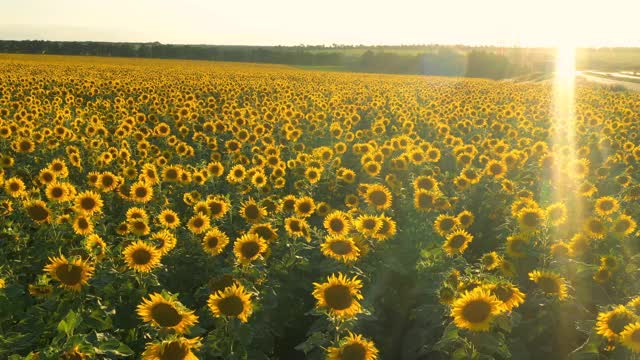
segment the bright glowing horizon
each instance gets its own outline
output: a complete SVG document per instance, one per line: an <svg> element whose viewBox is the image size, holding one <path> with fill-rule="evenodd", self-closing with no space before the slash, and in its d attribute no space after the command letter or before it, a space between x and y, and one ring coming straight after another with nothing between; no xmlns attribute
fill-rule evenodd
<svg viewBox="0 0 640 360"><path fill-rule="evenodd" d="M570 40L576 46L640 46L640 37L635 26L635 17L640 11L640 3L632 0L608 0L605 5L591 1L523 0L454 0L435 2L412 0L380 1L372 0L329 0L313 4L295 0L256 1L252 0L222 1L191 0L175 1L162 0L110 1L106 7L103 2L80 0L49 1L45 0L5 0L0 3L0 39L135 42L154 42L185 44L253 45L346 44L360 45L448 44L514 46L545 46L554 47Z"/></svg>

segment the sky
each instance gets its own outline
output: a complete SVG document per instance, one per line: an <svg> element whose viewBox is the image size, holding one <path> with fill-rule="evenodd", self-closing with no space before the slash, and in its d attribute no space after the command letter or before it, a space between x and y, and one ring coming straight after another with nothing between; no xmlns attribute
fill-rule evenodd
<svg viewBox="0 0 640 360"><path fill-rule="evenodd" d="M190 44L259 45L317 45L348 44L357 45L450 44L514 46L556 46L569 44L579 46L640 46L640 35L636 20L640 10L640 0L421 0L395 0L391 1L365 0L196 0L0 0L0 40L56 40L79 41L152 42Z"/></svg>

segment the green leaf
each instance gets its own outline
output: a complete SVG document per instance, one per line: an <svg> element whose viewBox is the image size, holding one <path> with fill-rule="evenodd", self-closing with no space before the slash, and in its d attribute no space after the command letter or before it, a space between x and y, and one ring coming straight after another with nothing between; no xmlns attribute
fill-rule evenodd
<svg viewBox="0 0 640 360"><path fill-rule="evenodd" d="M65 318L58 323L57 330L61 333L65 334L68 338L72 336L77 326L81 323L82 319L81 315L77 314L72 310L70 310L65 317Z"/></svg>
<svg viewBox="0 0 640 360"><path fill-rule="evenodd" d="M120 356L130 356L134 355L133 350L123 343L115 339L112 339L105 342L100 343L99 347L95 349L97 354L106 354Z"/></svg>

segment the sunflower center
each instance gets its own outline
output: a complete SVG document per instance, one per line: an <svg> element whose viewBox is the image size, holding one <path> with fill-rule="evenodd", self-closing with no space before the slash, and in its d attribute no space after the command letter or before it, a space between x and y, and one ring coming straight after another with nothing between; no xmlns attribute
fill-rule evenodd
<svg viewBox="0 0 640 360"><path fill-rule="evenodd" d="M361 344L357 343L354 343L343 346L342 351L342 355L339 359L346 360L365 360L367 351L365 347Z"/></svg>
<svg viewBox="0 0 640 360"><path fill-rule="evenodd" d="M182 321L182 316L172 305L165 303L159 303L152 307L151 312L152 317L160 326L165 327L172 327L177 325Z"/></svg>
<svg viewBox="0 0 640 360"><path fill-rule="evenodd" d="M140 187L136 189L135 192L136 197L141 198L143 198L147 196L147 189L143 187Z"/></svg>
<svg viewBox="0 0 640 360"><path fill-rule="evenodd" d="M493 164L490 168L491 173L496 174L501 174L502 172L502 166L499 164Z"/></svg>
<svg viewBox="0 0 640 360"><path fill-rule="evenodd" d="M631 321L631 320L627 315L623 314L616 314L611 317L607 323L608 328L616 334L618 334L624 330L624 327L628 325Z"/></svg>
<svg viewBox="0 0 640 360"><path fill-rule="evenodd" d="M92 210L95 206L96 208L96 202L93 198L89 197L84 197L86 198L82 198L80 202L80 205L83 210Z"/></svg>
<svg viewBox="0 0 640 360"><path fill-rule="evenodd" d="M244 257L250 259L254 257L259 253L260 249L260 247L257 242L253 241L249 242L247 242L242 245L241 252Z"/></svg>
<svg viewBox="0 0 640 360"><path fill-rule="evenodd" d="M452 219L446 218L447 219L443 219L440 223L440 229L443 231L448 231L452 229L455 224L455 223Z"/></svg>
<svg viewBox="0 0 640 360"><path fill-rule="evenodd" d="M629 222L625 220L622 220L615 224L614 231L619 233L622 232L626 232L628 228L629 230L630 224Z"/></svg>
<svg viewBox="0 0 640 360"><path fill-rule="evenodd" d="M244 305L242 301L239 297L235 296L231 296L220 300L217 305L221 313L227 316L237 316L242 313L244 309Z"/></svg>
<svg viewBox="0 0 640 360"><path fill-rule="evenodd" d="M540 223L540 219L537 213L533 212L527 212L523 217L523 223L528 226L531 227L535 227Z"/></svg>
<svg viewBox="0 0 640 360"><path fill-rule="evenodd" d="M500 301L505 302L511 299L511 298L513 294L513 290L507 287L503 286L497 286L493 291L493 293Z"/></svg>
<svg viewBox="0 0 640 360"><path fill-rule="evenodd" d="M60 187L55 187L51 189L51 194L53 198L59 198L63 196L64 194L64 190Z"/></svg>
<svg viewBox="0 0 640 360"><path fill-rule="evenodd" d="M372 230L376 228L377 222L373 219L367 219L363 221L363 227L368 230Z"/></svg>
<svg viewBox="0 0 640 360"><path fill-rule="evenodd" d="M259 208L255 205L250 205L246 207L244 212L246 217L249 219L256 219L259 217L260 211L259 213Z"/></svg>
<svg viewBox="0 0 640 360"><path fill-rule="evenodd" d="M542 277L538 280L538 284L541 289L546 293L557 293L560 291L560 287L558 283L554 279L547 277Z"/></svg>
<svg viewBox="0 0 640 360"><path fill-rule="evenodd" d="M450 247L457 249L464 245L465 241L466 243L466 238L464 235L460 234L455 234L451 239L449 243Z"/></svg>
<svg viewBox="0 0 640 360"><path fill-rule="evenodd" d="M344 228L344 224L342 220L338 218L334 218L329 222L329 226L332 231L337 232L341 232Z"/></svg>
<svg viewBox="0 0 640 360"><path fill-rule="evenodd" d="M220 214L222 211L222 204L218 202L211 202L213 203L209 204L209 208L212 214L215 215Z"/></svg>
<svg viewBox="0 0 640 360"><path fill-rule="evenodd" d="M351 244L347 241L341 240L336 240L338 241L333 241L330 246L330 248L335 254L340 255L344 255L348 254L352 252L352 248Z"/></svg>
<svg viewBox="0 0 640 360"><path fill-rule="evenodd" d="M592 232L596 233L600 233L604 232L604 227L602 223L598 221L593 221L589 223L589 227Z"/></svg>
<svg viewBox="0 0 640 360"><path fill-rule="evenodd" d="M632 342L635 343L640 343L640 330L634 330L630 337Z"/></svg>
<svg viewBox="0 0 640 360"><path fill-rule="evenodd" d="M347 286L341 285L332 285L325 290L324 294L325 300L329 307L336 310L343 310L349 308L353 302L352 294L350 290Z"/></svg>
<svg viewBox="0 0 640 360"><path fill-rule="evenodd" d="M217 237L215 236L210 236L207 241L207 246L210 248L214 248L218 245L219 241Z"/></svg>
<svg viewBox="0 0 640 360"><path fill-rule="evenodd" d="M16 192L20 190L20 185L17 183L10 183L9 186L10 191L12 192Z"/></svg>
<svg viewBox="0 0 640 360"><path fill-rule="evenodd" d="M203 226L204 224L204 220L202 218L198 217L199 218L194 219L193 224L194 227L199 228Z"/></svg>
<svg viewBox="0 0 640 360"><path fill-rule="evenodd" d="M79 218L77 224L80 229L88 229L90 225L86 218Z"/></svg>
<svg viewBox="0 0 640 360"><path fill-rule="evenodd" d="M177 341L172 341L163 347L158 360L182 360L186 358L190 351L190 349Z"/></svg>
<svg viewBox="0 0 640 360"><path fill-rule="evenodd" d="M71 286L79 284L82 278L83 268L80 266L72 264L62 264L56 268L55 272L57 277L63 284Z"/></svg>
<svg viewBox="0 0 640 360"><path fill-rule="evenodd" d="M419 194L418 199L418 204L420 208L427 208L432 206L433 204L433 199L430 195L426 194Z"/></svg>
<svg viewBox="0 0 640 360"><path fill-rule="evenodd" d="M132 254L132 258L135 263L139 265L144 265L150 262L150 261L152 257L151 253L145 249L136 249Z"/></svg>
<svg viewBox="0 0 640 360"><path fill-rule="evenodd" d="M369 198L372 203L377 206L381 206L387 203L387 195L382 191L373 191L369 196Z"/></svg>
<svg viewBox="0 0 640 360"><path fill-rule="evenodd" d="M291 221L290 223L290 227L293 232L297 232L301 231L300 221Z"/></svg>
<svg viewBox="0 0 640 360"><path fill-rule="evenodd" d="M613 202L609 201L604 201L600 203L600 209L604 211L609 211L613 209Z"/></svg>
<svg viewBox="0 0 640 360"><path fill-rule="evenodd" d="M300 203L298 208L301 213L307 213L311 211L311 204L307 202Z"/></svg>
<svg viewBox="0 0 640 360"><path fill-rule="evenodd" d="M27 211L30 217L35 221L42 221L46 220L49 216L49 213L47 209L42 206L38 205L33 205L28 208Z"/></svg>
<svg viewBox="0 0 640 360"><path fill-rule="evenodd" d="M463 318L467 321L471 323L480 323L486 320L490 316L491 312L491 305L483 300L475 300L470 302L463 308L462 313Z"/></svg>

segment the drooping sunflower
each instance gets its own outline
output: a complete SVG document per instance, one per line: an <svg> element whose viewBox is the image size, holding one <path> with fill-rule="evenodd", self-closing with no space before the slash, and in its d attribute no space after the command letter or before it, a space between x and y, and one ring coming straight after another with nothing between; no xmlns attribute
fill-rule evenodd
<svg viewBox="0 0 640 360"><path fill-rule="evenodd" d="M373 207L378 210L384 210L389 208L392 204L392 196L390 190L386 186L379 184L368 185L364 197L367 204Z"/></svg>
<svg viewBox="0 0 640 360"><path fill-rule="evenodd" d="M619 340L620 333L624 330L626 326L637 321L638 317L631 311L622 305L619 305L612 310L605 312L599 313L597 319L596 326L596 330L598 334L603 336L610 340L615 341Z"/></svg>
<svg viewBox="0 0 640 360"><path fill-rule="evenodd" d="M512 284L508 282L500 282L496 284L491 284L487 286L490 293L496 297L501 303L502 310L508 312L521 305L525 300L525 294L520 291L517 287Z"/></svg>
<svg viewBox="0 0 640 360"><path fill-rule="evenodd" d="M192 326L197 323L198 318L193 312L182 305L173 295L162 292L150 294L148 299L143 299L142 303L137 306L137 315L145 322L150 323L154 326L166 329L171 329L178 333L184 333Z"/></svg>
<svg viewBox="0 0 640 360"><path fill-rule="evenodd" d="M206 215L201 213L198 213L190 218L187 225L190 231L195 234L200 234L208 230L211 226L210 222L210 218Z"/></svg>
<svg viewBox="0 0 640 360"><path fill-rule="evenodd" d="M161 260L161 253L153 246L143 241L139 240L129 245L124 249L123 254L126 264L127 262L128 267L138 272L150 272L155 267L159 265Z"/></svg>
<svg viewBox="0 0 640 360"><path fill-rule="evenodd" d="M356 261L360 255L360 250L352 238L346 236L334 235L330 235L325 238L325 240L321 246L322 252L324 255L346 263Z"/></svg>
<svg viewBox="0 0 640 360"><path fill-rule="evenodd" d="M458 229L447 235L445 243L443 245L443 249L451 256L458 254L462 254L466 249L470 243L473 239L473 236L466 231L462 229Z"/></svg>
<svg viewBox="0 0 640 360"><path fill-rule="evenodd" d="M264 217L268 215L266 209L258 204L253 198L249 198L249 200L242 202L239 212L240 216L250 223L256 223L261 221Z"/></svg>
<svg viewBox="0 0 640 360"><path fill-rule="evenodd" d="M267 250L268 246L264 239L256 234L248 233L243 235L235 241L233 250L237 261L242 265L246 265L256 260Z"/></svg>
<svg viewBox="0 0 640 360"><path fill-rule="evenodd" d="M530 241L530 238L525 235L527 234L515 234L507 237L506 246L506 253L512 257L521 258L526 256Z"/></svg>
<svg viewBox="0 0 640 360"><path fill-rule="evenodd" d="M559 275L553 272L547 271L534 270L528 274L530 280L531 280L537 284L539 288L544 294L557 297L561 300L565 299L568 295L567 290L567 286L564 279Z"/></svg>
<svg viewBox="0 0 640 360"><path fill-rule="evenodd" d="M537 207L526 207L518 212L517 217L518 222L522 230L530 232L538 230L544 223L545 219L545 214L543 210Z"/></svg>
<svg viewBox="0 0 640 360"><path fill-rule="evenodd" d="M75 200L75 209L80 213L89 216L101 212L104 203L100 195L92 191L85 191L76 195Z"/></svg>
<svg viewBox="0 0 640 360"><path fill-rule="evenodd" d="M49 273L52 278L60 282L61 287L74 291L80 291L81 287L87 284L89 279L93 276L94 268L87 260L82 260L81 258L67 259L63 254L58 257L49 257L49 264L45 266L44 271Z"/></svg>
<svg viewBox="0 0 640 360"><path fill-rule="evenodd" d="M39 224L51 222L51 210L47 206L45 202L41 200L30 200L25 202L23 206L28 216L35 222Z"/></svg>
<svg viewBox="0 0 640 360"><path fill-rule="evenodd" d="M178 360L199 360L191 350L197 349L201 346L200 342L200 338L188 339L181 337L178 337L160 342L153 342L146 345L145 350L142 354L142 360L163 360L167 359Z"/></svg>
<svg viewBox="0 0 640 360"><path fill-rule="evenodd" d="M318 308L327 310L330 316L334 316L340 318L350 318L361 312L361 306L359 302L363 297L360 292L362 285L361 281L355 277L350 279L341 273L333 274L327 278L327 282L323 283L314 283L314 288L313 295L316 299Z"/></svg>
<svg viewBox="0 0 640 360"><path fill-rule="evenodd" d="M351 228L350 216L346 213L341 211L333 211L325 217L323 224L327 230L330 235L342 236L346 235L350 232Z"/></svg>
<svg viewBox="0 0 640 360"><path fill-rule="evenodd" d="M202 244L203 250L213 256L219 255L224 249L229 242L229 237L217 227L214 227L207 232L204 236L202 240Z"/></svg>
<svg viewBox="0 0 640 360"><path fill-rule="evenodd" d="M619 340L621 344L634 352L640 352L640 322L634 322L633 324L629 324L625 326L624 330L619 334Z"/></svg>
<svg viewBox="0 0 640 360"><path fill-rule="evenodd" d="M349 332L348 336L340 340L340 343L338 347L329 347L327 350L327 360L376 360L378 357L378 351L373 342L364 338L363 336Z"/></svg>
<svg viewBox="0 0 640 360"><path fill-rule="evenodd" d="M134 201L142 203L146 203L150 201L153 197L153 188L146 182L141 181L131 185L129 192L129 198Z"/></svg>
<svg viewBox="0 0 640 360"><path fill-rule="evenodd" d="M252 312L251 294L247 292L242 285L235 283L232 285L227 287L223 290L210 295L208 301L208 307L216 317L233 317L237 318L242 322L246 323Z"/></svg>
<svg viewBox="0 0 640 360"><path fill-rule="evenodd" d="M474 331L488 331L495 316L502 312L502 307L501 303L495 296L490 294L488 290L478 287L471 291L467 291L460 297L453 302L451 314L457 327Z"/></svg>
<svg viewBox="0 0 640 360"><path fill-rule="evenodd" d="M610 196L605 196L597 199L595 205L595 212L600 216L607 216L612 214L618 211L620 207L618 200Z"/></svg>
<svg viewBox="0 0 640 360"><path fill-rule="evenodd" d="M85 239L84 244L85 249L97 259L101 259L106 253L107 246L103 239L99 235L95 234L91 234Z"/></svg>

